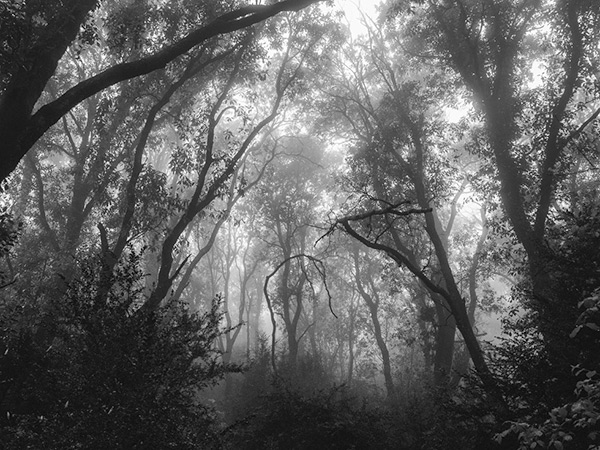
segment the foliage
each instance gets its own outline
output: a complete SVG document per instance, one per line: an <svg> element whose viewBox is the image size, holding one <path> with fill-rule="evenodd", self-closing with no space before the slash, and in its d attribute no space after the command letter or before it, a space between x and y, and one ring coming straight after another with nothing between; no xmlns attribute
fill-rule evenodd
<svg viewBox="0 0 600 450"><path fill-rule="evenodd" d="M600 331L600 327L598 324L600 316L600 288L596 288L593 293L578 304L579 308L583 310L577 321L577 325L570 336L573 337L577 336L581 331L587 328L593 332L597 332Z"/></svg>
<svg viewBox="0 0 600 450"><path fill-rule="evenodd" d="M69 283L64 298L54 299L52 311L52 340L49 346L40 339L39 330L25 326L3 343L5 350L0 363L2 381L10 386L2 401L2 445L6 448L53 448L60 449L83 448L204 448L215 436L213 411L196 399L202 389L215 383L226 373L237 369L219 362L213 343L219 334L219 303L214 301L210 311L203 314L191 314L183 304L172 303L153 313L135 308L144 300L140 283L139 255L133 254L116 271L109 294L104 302L98 259L82 261L80 273ZM13 318L2 315L3 327L11 326Z"/></svg>
<svg viewBox="0 0 600 450"><path fill-rule="evenodd" d="M513 306L510 310L509 315L503 319L504 335L499 345L492 346L489 352L492 366L499 386L503 391L509 405L514 414L533 414L541 409L541 415L548 405L558 402L570 393L569 383L563 376L560 381L561 389L557 384L557 370L552 365L546 348L537 328L538 316L531 311L523 312L521 308Z"/></svg>
<svg viewBox="0 0 600 450"><path fill-rule="evenodd" d="M454 390L429 388L425 395L412 397L406 405L399 405L402 415L401 427L404 431L403 435L407 444L407 448L419 448L435 450L455 449L472 450L495 448L492 438L498 426L496 414L490 407L491 403L485 396L475 376L465 379L464 385Z"/></svg>
<svg viewBox="0 0 600 450"><path fill-rule="evenodd" d="M574 394L574 400L559 407L554 408L549 411L546 420L539 424L525 421L511 422L509 427L504 431L496 436L496 440L500 443L512 434L517 436L519 450L538 448L547 448L559 450L566 449L583 449L596 450L600 448L600 434L597 429L600 422L600 378L596 371L589 371L579 367L574 367L575 375L582 378L577 382Z"/></svg>
<svg viewBox="0 0 600 450"><path fill-rule="evenodd" d="M600 317L598 310L600 287L600 256L597 250L600 245L600 210L594 198L598 193L593 190L585 195L577 195L572 207L567 211L562 220L558 221L551 230L552 241L561 271L561 292L566 307L558 314L554 314L552 319L557 322L566 318L570 320L568 330L572 330L565 340L570 341L577 350L577 359L572 365L580 364L594 370L600 369L600 356L597 351L600 340ZM564 313L567 306L568 314Z"/></svg>
<svg viewBox="0 0 600 450"><path fill-rule="evenodd" d="M21 230L22 224L16 221L12 214L8 210L3 207L0 207L0 258L4 258L10 251L16 243L18 239ZM12 282L7 279L7 275L4 271L0 270L0 288L5 287L7 283Z"/></svg>
<svg viewBox="0 0 600 450"><path fill-rule="evenodd" d="M494 367L511 409L512 417L509 427L497 436L498 441L522 448L596 448L598 441L595 432L599 416L598 401L599 383L597 375L599 361L598 354L598 288L594 289L600 282L598 275L597 233L598 217L594 203L583 196L573 209L554 222L549 231L549 243L555 252L554 273L560 276L560 288L557 293L561 301L561 310L557 311L552 305L537 305L536 310L521 307L513 309L513 314L505 319L505 329L508 333L505 341L494 349ZM522 306L536 301L524 284L520 290L515 290L514 295ZM539 330L542 325L552 339L544 339ZM564 331L571 329L570 335Z"/></svg>
<svg viewBox="0 0 600 450"><path fill-rule="evenodd" d="M457 391L425 389L426 393L406 392L401 402L382 402L380 397L369 394L356 383L354 387L344 385L315 389L299 388L276 379L267 390L247 404L249 408L224 433L225 448L257 449L262 448L300 449L311 448L334 449L438 449L459 448L465 450L496 447L491 438L498 429L497 420L476 384L469 384Z"/></svg>

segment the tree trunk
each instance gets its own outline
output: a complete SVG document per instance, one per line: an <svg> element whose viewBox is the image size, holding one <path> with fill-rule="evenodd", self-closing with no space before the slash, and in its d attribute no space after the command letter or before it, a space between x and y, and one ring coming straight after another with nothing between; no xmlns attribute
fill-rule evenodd
<svg viewBox="0 0 600 450"><path fill-rule="evenodd" d="M381 354L383 367L383 372L388 399L393 400L396 396L396 391L393 379L389 351L386 343L383 337L382 330L378 315L379 301L377 297L373 298L365 289L362 282L359 261L358 248L355 244L353 254L355 274L354 272L356 285L359 293L365 302L369 310L375 339Z"/></svg>
<svg viewBox="0 0 600 450"><path fill-rule="evenodd" d="M452 373L455 345L456 322L452 313L446 301L440 295L434 294L435 302L435 306L437 323L437 327L435 345L434 370L434 382L435 386L443 386L447 385Z"/></svg>

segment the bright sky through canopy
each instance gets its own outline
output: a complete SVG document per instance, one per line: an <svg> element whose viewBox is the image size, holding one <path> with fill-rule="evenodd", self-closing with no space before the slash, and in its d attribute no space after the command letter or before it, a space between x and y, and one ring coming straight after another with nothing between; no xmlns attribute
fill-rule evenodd
<svg viewBox="0 0 600 450"><path fill-rule="evenodd" d="M363 15L368 19L376 20L376 5L380 3L375 0L336 0L336 4L339 9L343 11L350 27L350 31L354 34L358 34L364 32Z"/></svg>

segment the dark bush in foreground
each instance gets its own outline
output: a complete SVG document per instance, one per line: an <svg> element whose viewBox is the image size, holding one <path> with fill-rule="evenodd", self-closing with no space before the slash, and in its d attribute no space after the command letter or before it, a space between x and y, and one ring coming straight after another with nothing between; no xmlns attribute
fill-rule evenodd
<svg viewBox="0 0 600 450"><path fill-rule="evenodd" d="M192 314L181 304L173 303L155 312L135 310L135 305L143 302L135 258L125 267L120 269L112 281L107 296L103 293L97 264L87 262L74 281L70 282L63 298L53 303L48 321L51 325L51 342L43 342L33 327L22 327L4 335L0 371L3 388L0 444L2 448L87 449L180 449L205 448L216 441L213 412L197 401L199 390L218 381L229 368L218 362L219 355L214 349L214 341L220 333L218 302L214 302L210 311L202 315ZM10 310L3 310L1 321L5 329L20 323L9 314Z"/></svg>
<svg viewBox="0 0 600 450"><path fill-rule="evenodd" d="M226 434L227 448L236 449L355 449L402 448L397 445L392 446L394 432L391 417L380 410L372 410L364 406L357 405L344 388L338 387L308 395L299 393L281 386L272 393L260 399L255 409L249 413L247 417L230 427Z"/></svg>

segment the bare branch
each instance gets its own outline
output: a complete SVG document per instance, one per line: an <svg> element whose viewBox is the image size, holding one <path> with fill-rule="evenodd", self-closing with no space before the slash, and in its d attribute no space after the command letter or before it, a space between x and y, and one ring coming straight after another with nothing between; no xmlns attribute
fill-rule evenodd
<svg viewBox="0 0 600 450"><path fill-rule="evenodd" d="M338 220L338 222L342 223L342 221L358 221L377 216L383 216L389 214L397 216L406 216L414 214L423 214L427 213L432 212L432 208L412 208L405 210L398 210L397 208L402 205L410 203L407 201L403 201L396 204L392 204L386 208L380 209L372 210L362 213L354 215L346 216Z"/></svg>

